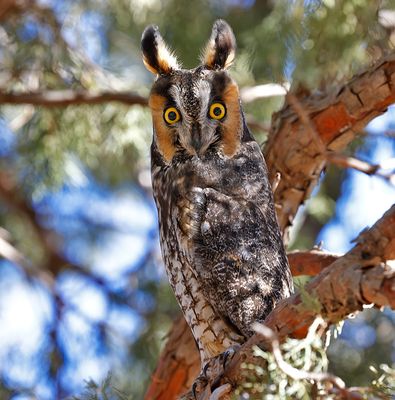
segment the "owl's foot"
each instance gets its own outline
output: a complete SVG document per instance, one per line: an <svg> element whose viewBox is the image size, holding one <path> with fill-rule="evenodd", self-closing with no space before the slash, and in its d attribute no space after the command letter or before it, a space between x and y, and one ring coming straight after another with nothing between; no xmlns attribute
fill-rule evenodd
<svg viewBox="0 0 395 400"><path fill-rule="evenodd" d="M224 352L208 361L204 366L200 374L192 386L192 399L203 399L208 400L221 399L225 399L230 390L231 386L221 381L221 379L227 367L240 347L238 344L230 347Z"/></svg>

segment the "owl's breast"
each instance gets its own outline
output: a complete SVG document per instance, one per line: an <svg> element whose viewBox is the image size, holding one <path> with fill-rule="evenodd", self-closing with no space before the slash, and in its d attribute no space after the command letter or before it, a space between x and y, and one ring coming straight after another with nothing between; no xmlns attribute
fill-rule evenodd
<svg viewBox="0 0 395 400"><path fill-rule="evenodd" d="M241 145L239 150L232 158L228 157L217 151L207 152L204 158L197 160L193 160L193 167L191 169L195 176L195 185L203 188L208 187L236 199L243 199L247 201L270 201L271 192L267 176L267 168L261 151L257 143L253 141Z"/></svg>

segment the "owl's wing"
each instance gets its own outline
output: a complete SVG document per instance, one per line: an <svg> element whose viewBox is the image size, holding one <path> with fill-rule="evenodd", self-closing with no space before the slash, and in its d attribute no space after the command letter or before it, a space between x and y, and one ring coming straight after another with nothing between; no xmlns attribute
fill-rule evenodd
<svg viewBox="0 0 395 400"><path fill-rule="evenodd" d="M249 325L257 320L262 321L280 299L289 296L292 284L286 257L273 210L267 205L263 205L241 199L235 199L212 188L193 188L180 204L178 221L181 229L180 245L199 279L205 295L213 307L223 319L231 323L244 335L248 337L253 333Z"/></svg>

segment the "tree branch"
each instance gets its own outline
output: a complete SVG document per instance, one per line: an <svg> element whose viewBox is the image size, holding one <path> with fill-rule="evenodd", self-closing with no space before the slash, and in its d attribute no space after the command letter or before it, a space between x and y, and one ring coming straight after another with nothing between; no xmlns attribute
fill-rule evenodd
<svg viewBox="0 0 395 400"><path fill-rule="evenodd" d="M385 112L388 106L395 102L395 54L392 54L343 85L339 86L324 94L315 94L292 102L295 98L291 97L291 104L287 102L281 110L273 116L271 131L265 149L265 158L267 163L271 182L279 172L282 178L275 193L275 201L277 208L280 227L287 241L288 232L299 206L309 197L319 178L327 162L326 155L328 151L339 151L345 148L358 134L367 123L377 116ZM317 142L316 133L320 137Z"/></svg>
<svg viewBox="0 0 395 400"><path fill-rule="evenodd" d="M386 166L391 164L393 170L395 167L395 159L390 159L378 164L371 164L365 161L352 157L337 153L327 153L327 161L332 164L337 165L341 167L352 168L368 175L376 175L382 178L391 184L395 184L395 172L391 171L385 172Z"/></svg>
<svg viewBox="0 0 395 400"><path fill-rule="evenodd" d="M26 104L39 105L49 107L62 107L70 105L89 104L97 104L114 101L129 105L147 105L147 99L144 97L134 93L128 92L118 92L106 91L100 92L96 91L74 90L51 90L53 91L31 92L25 92L21 93L15 92L0 92L0 104Z"/></svg>
<svg viewBox="0 0 395 400"><path fill-rule="evenodd" d="M75 272L90 279L100 286L104 288L104 283L102 279L93 275L80 266L70 263L63 255L60 248L61 238L57 233L50 229L45 228L39 223L36 212L32 206L19 194L17 182L11 174L1 170L0 175L0 201L4 202L11 210L14 210L27 221L32 229L35 238L43 250L46 258L40 267L31 264L24 255L10 245L3 242L0 245L0 256L11 261L24 270L27 276L39 278L44 283L52 290L56 277L65 269Z"/></svg>

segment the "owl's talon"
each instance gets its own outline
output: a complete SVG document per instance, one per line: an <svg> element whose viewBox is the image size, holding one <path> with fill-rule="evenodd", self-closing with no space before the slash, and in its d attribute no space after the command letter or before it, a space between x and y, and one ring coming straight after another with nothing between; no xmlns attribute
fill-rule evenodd
<svg viewBox="0 0 395 400"><path fill-rule="evenodd" d="M234 345L230 347L223 353L223 357L222 364L223 370L225 370L227 366L233 359L233 358L241 346L239 345Z"/></svg>
<svg viewBox="0 0 395 400"><path fill-rule="evenodd" d="M210 366L210 362L207 362L204 366L202 371L201 374L202 375L207 378L207 371L209 370Z"/></svg>

